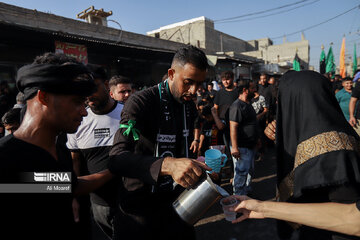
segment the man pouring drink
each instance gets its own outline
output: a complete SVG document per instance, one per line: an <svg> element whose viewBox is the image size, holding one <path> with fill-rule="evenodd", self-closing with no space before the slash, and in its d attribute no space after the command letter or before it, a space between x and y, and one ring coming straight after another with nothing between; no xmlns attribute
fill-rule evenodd
<svg viewBox="0 0 360 240"><path fill-rule="evenodd" d="M174 187L174 182L185 188L193 186L205 170L211 170L206 164L193 160L190 155L198 150L198 138L199 127L194 123L198 113L192 100L195 95L197 89L205 80L208 66L205 54L197 48L192 46L188 46L178 50L173 59L171 67L168 71L168 79L161 83L131 96L123 108L120 127L115 135L113 148L110 153L109 170L113 173L124 177L123 180L125 189L121 189L119 206L123 214L121 225L123 230L119 238L126 239L195 239L194 227L187 224L177 215L172 206L173 202L179 194L180 187Z"/></svg>

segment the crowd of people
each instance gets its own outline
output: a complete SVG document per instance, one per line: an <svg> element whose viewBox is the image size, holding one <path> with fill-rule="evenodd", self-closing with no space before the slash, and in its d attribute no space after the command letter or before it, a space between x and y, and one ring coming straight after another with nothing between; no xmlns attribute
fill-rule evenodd
<svg viewBox="0 0 360 240"><path fill-rule="evenodd" d="M0 182L9 184L20 183L24 172L71 172L71 193L3 193L0 197L0 204L7 208L2 212L1 223L5 232L15 239L34 236L38 239L88 239L93 220L109 239L195 239L195 229L181 219L171 205L183 190L196 184L210 167L196 159L212 146L224 146L224 151L233 162L232 192L240 203L232 210L243 213L234 223L250 218L275 218L293 223L278 222L279 235L283 240L291 237L291 226L299 231L300 239L354 239L348 234L359 236L359 227L353 227L359 219L360 175L358 134L360 114L357 110L360 87L356 79L334 77L310 71L289 71L279 79L264 73L254 80L240 78L236 79L232 71L221 72L220 81L207 81L208 62L205 53L192 45L177 50L167 73L159 84L135 93L131 85L131 79L120 75L109 77L103 67L91 64L85 65L63 54L46 53L35 58L34 62L19 69L15 83L19 92L16 96L5 82L0 85L1 120L0 135ZM277 176L278 202L262 202L249 198L255 159L262 160L264 152L269 146L275 146L277 154ZM222 174L212 173L211 177L216 184L221 182ZM54 227L67 230L54 232Z"/></svg>

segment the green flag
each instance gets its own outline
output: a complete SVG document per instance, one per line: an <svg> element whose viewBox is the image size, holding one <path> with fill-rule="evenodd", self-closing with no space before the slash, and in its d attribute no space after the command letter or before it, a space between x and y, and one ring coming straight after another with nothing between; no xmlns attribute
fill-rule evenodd
<svg viewBox="0 0 360 240"><path fill-rule="evenodd" d="M324 49L322 47L322 50L320 58L320 69L319 69L321 74L324 74L325 73L326 65L326 58Z"/></svg>
<svg viewBox="0 0 360 240"><path fill-rule="evenodd" d="M354 42L354 49L353 64L353 78L354 76L354 75L357 69L357 58L356 49L356 45Z"/></svg>
<svg viewBox="0 0 360 240"><path fill-rule="evenodd" d="M327 56L326 61L326 73L330 73L329 72L333 73L333 75L334 75L336 68L334 61L334 57L332 49L332 46L330 46Z"/></svg>
<svg viewBox="0 0 360 240"><path fill-rule="evenodd" d="M296 52L293 62L293 70L298 71L300 71L301 70L300 65L300 61L298 56Z"/></svg>

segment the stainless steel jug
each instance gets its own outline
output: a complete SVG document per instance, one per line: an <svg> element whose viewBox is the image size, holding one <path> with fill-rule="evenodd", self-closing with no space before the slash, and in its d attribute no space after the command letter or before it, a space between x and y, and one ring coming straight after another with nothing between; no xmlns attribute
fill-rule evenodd
<svg viewBox="0 0 360 240"><path fill-rule="evenodd" d="M173 203L173 206L178 215L186 222L191 225L194 225L203 215L216 201L222 197L222 196L218 191L215 184L212 181L208 174L204 174L206 175L193 187L189 189L185 189Z"/></svg>

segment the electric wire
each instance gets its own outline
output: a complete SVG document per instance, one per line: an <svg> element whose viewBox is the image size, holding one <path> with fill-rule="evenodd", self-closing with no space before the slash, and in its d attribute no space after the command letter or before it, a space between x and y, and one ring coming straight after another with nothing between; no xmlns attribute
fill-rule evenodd
<svg viewBox="0 0 360 240"><path fill-rule="evenodd" d="M243 19L237 20L230 20L216 23L219 24L227 23L238 22L242 22L251 20L258 19L271 16L278 15L282 13L286 13L293 10L298 9L298 8L313 4L321 0L315 0L315 1L308 3L292 8L288 9L278 12L266 15L250 18Z"/></svg>
<svg viewBox="0 0 360 240"><path fill-rule="evenodd" d="M258 12L250 13L238 16L227 18L220 19L216 20L213 21L215 22L231 20L244 17L260 14L284 8L295 5L309 1L310 0L301 0L303 1L294 2L296 3L289 4L274 8L260 11Z"/></svg>
<svg viewBox="0 0 360 240"><path fill-rule="evenodd" d="M333 20L354 10L357 8L360 8L360 5L358 5L346 11L331 18L319 23L305 28L298 31L287 34L284 34L280 36L274 37L269 37L272 39L276 39L283 38L285 36L291 36L295 34L303 32L316 27L331 21L332 20Z"/></svg>

